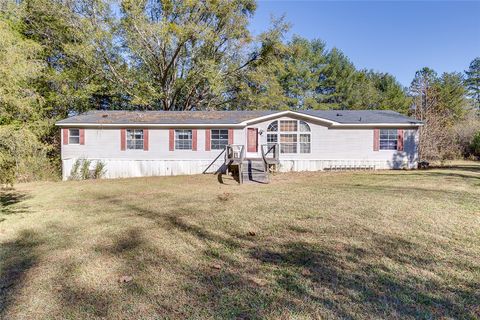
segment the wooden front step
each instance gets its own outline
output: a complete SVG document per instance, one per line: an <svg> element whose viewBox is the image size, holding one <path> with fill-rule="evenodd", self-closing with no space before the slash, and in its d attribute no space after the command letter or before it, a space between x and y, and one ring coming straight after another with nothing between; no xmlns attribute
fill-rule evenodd
<svg viewBox="0 0 480 320"><path fill-rule="evenodd" d="M246 159L242 166L242 179L244 183L252 182L263 183L269 183L268 171L266 171L265 164L262 159Z"/></svg>

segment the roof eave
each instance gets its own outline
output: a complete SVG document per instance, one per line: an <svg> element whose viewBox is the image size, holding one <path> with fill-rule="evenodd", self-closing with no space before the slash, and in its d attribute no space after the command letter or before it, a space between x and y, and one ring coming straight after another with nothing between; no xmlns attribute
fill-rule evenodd
<svg viewBox="0 0 480 320"><path fill-rule="evenodd" d="M337 128L345 129L349 128L350 129L355 129L359 128L363 129L372 128L370 129L381 128L404 128L408 129L411 128L415 128L423 126L423 123L365 123L361 124L351 123L345 124L347 123L339 123L341 124L336 124L331 126L330 128L333 129L339 129Z"/></svg>
<svg viewBox="0 0 480 320"><path fill-rule="evenodd" d="M119 123L109 124L87 123L56 123L55 125L59 127L74 127L97 128L123 128L127 127L132 128L208 128L212 127L227 128L243 128L249 125L244 123L236 124L173 124L159 124L137 123L123 124ZM348 128L352 129L359 128L363 129L372 128L413 128L423 126L423 123L366 123L362 124L348 123L334 123L336 124L327 125L327 127L333 129Z"/></svg>
<svg viewBox="0 0 480 320"><path fill-rule="evenodd" d="M246 126L242 124L187 124L173 123L169 124L147 123L110 123L106 124L98 123L76 123L60 122L55 124L56 126L61 127L74 127L97 128L126 128L124 127L133 128L204 128L211 127L234 128L242 128Z"/></svg>

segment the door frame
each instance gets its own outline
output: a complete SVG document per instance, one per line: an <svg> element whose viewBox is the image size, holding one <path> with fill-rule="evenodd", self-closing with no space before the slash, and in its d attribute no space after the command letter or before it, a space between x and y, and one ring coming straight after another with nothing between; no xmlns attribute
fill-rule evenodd
<svg viewBox="0 0 480 320"><path fill-rule="evenodd" d="M246 157L258 157L259 155L259 128L255 127L247 127L246 130L246 137L245 141L246 151ZM249 151L249 134L253 129L256 133L256 151Z"/></svg>

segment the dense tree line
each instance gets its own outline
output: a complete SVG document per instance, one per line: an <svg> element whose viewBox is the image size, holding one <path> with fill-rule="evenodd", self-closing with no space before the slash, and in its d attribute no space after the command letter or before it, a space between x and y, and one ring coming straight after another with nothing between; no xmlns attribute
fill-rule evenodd
<svg viewBox="0 0 480 320"><path fill-rule="evenodd" d="M422 133L422 157L429 159L444 159L474 153L473 136L478 129L478 117L471 110L480 108L480 58L474 59L465 73L447 73L439 76L432 70L425 68L417 72L410 88L403 88L391 74L359 69L337 48L330 49L319 39L310 40L297 36L285 40L289 25L282 19L272 21L270 28L259 35L250 34L248 24L257 7L254 0L205 1L145 0L123 0L119 2L104 0L30 0L20 1L0 0L0 168L4 182L43 178L52 172L58 158L59 138L54 122L69 115L93 109L183 110L246 109L389 109L415 116L426 123Z"/></svg>

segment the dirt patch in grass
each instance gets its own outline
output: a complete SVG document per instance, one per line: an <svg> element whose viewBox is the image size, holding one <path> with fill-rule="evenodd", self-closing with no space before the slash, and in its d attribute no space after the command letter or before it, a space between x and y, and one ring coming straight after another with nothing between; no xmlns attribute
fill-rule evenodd
<svg viewBox="0 0 480 320"><path fill-rule="evenodd" d="M453 318L473 319L480 317L480 166L475 163L464 163L458 166L421 171L402 171L276 174L269 185L220 184L214 176L167 177L77 182L23 184L0 194L0 318L10 319L93 318L244 318L351 318L355 319L394 318L410 319Z"/></svg>

